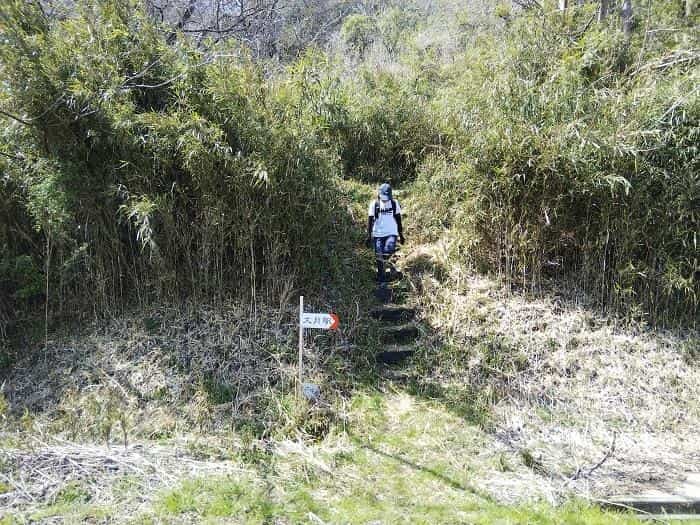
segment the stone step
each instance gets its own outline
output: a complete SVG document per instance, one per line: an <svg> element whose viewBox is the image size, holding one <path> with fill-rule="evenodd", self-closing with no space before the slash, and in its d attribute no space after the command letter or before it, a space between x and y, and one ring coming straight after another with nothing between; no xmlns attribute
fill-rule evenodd
<svg viewBox="0 0 700 525"><path fill-rule="evenodd" d="M384 278L386 282L395 282L399 281L403 278L403 274L400 270L390 268L385 270L384 274Z"/></svg>
<svg viewBox="0 0 700 525"><path fill-rule="evenodd" d="M639 520L660 523L672 523L686 521L691 521L697 524L700 520L700 516L696 514L640 514L636 515Z"/></svg>
<svg viewBox="0 0 700 525"><path fill-rule="evenodd" d="M692 500L671 495L660 494L655 496L649 495L638 495L622 496L611 499L608 504L609 508L615 508L621 510L629 510L641 512L647 514L676 514L683 515L694 514L695 518L700 520L700 500Z"/></svg>
<svg viewBox="0 0 700 525"><path fill-rule="evenodd" d="M394 299L394 293L392 288L388 286L384 285L385 286L378 286L375 290L374 294L377 299L381 302L385 304L391 303Z"/></svg>
<svg viewBox="0 0 700 525"><path fill-rule="evenodd" d="M396 368L394 367L382 367L380 371L380 375L383 379L391 381L395 383L403 384L407 384L411 378L411 374L405 370L405 367ZM377 361L384 364L384 361Z"/></svg>
<svg viewBox="0 0 700 525"><path fill-rule="evenodd" d="M413 324L404 324L406 325L392 326L388 326L381 329L380 334L380 339L383 344L401 344L413 342L419 335L419 331L417 326Z"/></svg>
<svg viewBox="0 0 700 525"><path fill-rule="evenodd" d="M666 515L695 515L695 519L700 519L700 473L690 473L685 481L677 486L672 490L659 489L651 490L638 494L621 495L610 498L607 507L625 510L633 509L643 513Z"/></svg>
<svg viewBox="0 0 700 525"><path fill-rule="evenodd" d="M389 271L391 272L387 272L386 277L389 282L395 282L399 281L403 279L403 273L399 271Z"/></svg>
<svg viewBox="0 0 700 525"><path fill-rule="evenodd" d="M382 352L377 353L376 358L377 362L385 364L396 364L403 361L415 353L415 348L408 346L407 346L393 348Z"/></svg>
<svg viewBox="0 0 700 525"><path fill-rule="evenodd" d="M385 307L376 308L371 311L370 314L373 319L384 321L390 321L394 322L407 321L413 319L415 315L415 309L401 306L383 306Z"/></svg>

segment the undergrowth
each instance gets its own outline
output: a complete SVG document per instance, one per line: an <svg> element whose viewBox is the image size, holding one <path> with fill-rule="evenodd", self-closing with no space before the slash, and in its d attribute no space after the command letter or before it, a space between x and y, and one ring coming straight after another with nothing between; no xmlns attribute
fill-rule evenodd
<svg viewBox="0 0 700 525"><path fill-rule="evenodd" d="M180 452L179 462L187 461L191 469L214 469L210 474L190 474L176 479L167 475L173 467L160 452L143 450L144 458L159 462L160 472L144 473L100 485L69 482L59 490L57 499L44 506L34 506L30 514L18 513L16 523L58 517L69 523L89 519L109 519L134 523L233 521L237 523L306 523L319 520L329 523L515 523L640 523L629 515L604 512L578 499L556 507L543 503L501 503L489 494L497 489L499 500L518 499L511 481L528 478L527 499L536 498L542 488L534 481L527 461L517 454L496 446L480 428L469 425L438 403L399 393L389 394L374 390L356 393L347 403L343 432L333 431L314 444L297 439L277 440L269 453L252 462L237 454L222 459L219 446L199 447L200 458L195 465L190 454ZM500 477L493 488L488 485L497 471ZM151 490L143 492L147 483Z"/></svg>
<svg viewBox="0 0 700 525"><path fill-rule="evenodd" d="M199 44L161 30L134 1L77 2L71 17L51 18L36 4L13 0L0 6L3 131L0 135L0 441L0 471L19 517L2 516L3 523L52 519L161 521L493 523L634 523L636 519L568 500L573 489L607 494L620 471L635 489L651 475L680 476L675 456L688 466L698 414L697 364L698 91L696 15L685 16L668 3L649 3L647 18L631 35L621 32L617 15L596 23L592 6L513 12L503 6L471 13L454 6L437 19L393 6L348 18L339 35L344 49L308 50L286 65L259 63L233 41ZM361 244L368 200L384 179L401 188L410 243L426 242L404 260L425 329L403 382L384 379L373 361L379 337L367 318L372 260ZM313 311L338 311L342 330L309 340L305 378L320 386L324 398L315 406L296 397L296 299L302 294ZM615 445L625 451L592 468ZM648 327L678 327L680 335L650 331ZM30 475L18 490L19 464Z"/></svg>

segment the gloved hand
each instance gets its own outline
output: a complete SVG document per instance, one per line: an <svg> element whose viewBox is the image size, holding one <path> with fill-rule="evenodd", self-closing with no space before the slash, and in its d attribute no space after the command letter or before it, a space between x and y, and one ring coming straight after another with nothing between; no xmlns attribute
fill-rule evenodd
<svg viewBox="0 0 700 525"><path fill-rule="evenodd" d="M405 242L405 238L402 234L399 238L399 240L400 244L404 244Z"/></svg>
<svg viewBox="0 0 700 525"><path fill-rule="evenodd" d="M368 236L365 240L365 244L367 248L371 248L372 244L372 238Z"/></svg>

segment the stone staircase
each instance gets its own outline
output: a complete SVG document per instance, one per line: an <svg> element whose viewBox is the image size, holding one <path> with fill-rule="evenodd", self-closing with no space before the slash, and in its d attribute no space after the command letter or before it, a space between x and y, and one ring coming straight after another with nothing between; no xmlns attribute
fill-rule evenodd
<svg viewBox="0 0 700 525"><path fill-rule="evenodd" d="M684 481L672 487L660 487L639 493L615 496L609 499L603 506L610 509L629 511L636 513L638 517L646 520L666 523L672 521L683 521L687 520L696 523L700 522L700 473L688 472Z"/></svg>
<svg viewBox="0 0 700 525"><path fill-rule="evenodd" d="M419 328L414 321L416 313L415 309L405 304L408 294L404 276L399 272L394 272L390 274L395 277L392 282L378 289L377 297L383 304L374 308L370 313L371 317L380 323L379 337L383 350L377 353L376 357L377 363L388 364L397 364L414 354L415 350L413 344L420 334Z"/></svg>

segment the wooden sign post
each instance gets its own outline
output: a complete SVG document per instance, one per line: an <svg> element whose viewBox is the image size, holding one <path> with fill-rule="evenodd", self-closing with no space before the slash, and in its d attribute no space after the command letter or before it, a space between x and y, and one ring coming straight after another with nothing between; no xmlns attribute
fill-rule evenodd
<svg viewBox="0 0 700 525"><path fill-rule="evenodd" d="M339 324L339 318L333 313L326 314L322 313L304 313L304 305L303 296L300 296L299 307L299 327L298 384L298 389L299 395L303 395L303 363L304 331L305 328L334 330L338 328Z"/></svg>
<svg viewBox="0 0 700 525"><path fill-rule="evenodd" d="M299 311L299 350L298 361L299 359L298 368L298 395L301 396L303 387L302 377L303 375L303 356L304 334L303 319L304 309L304 305L303 296L300 296Z"/></svg>

